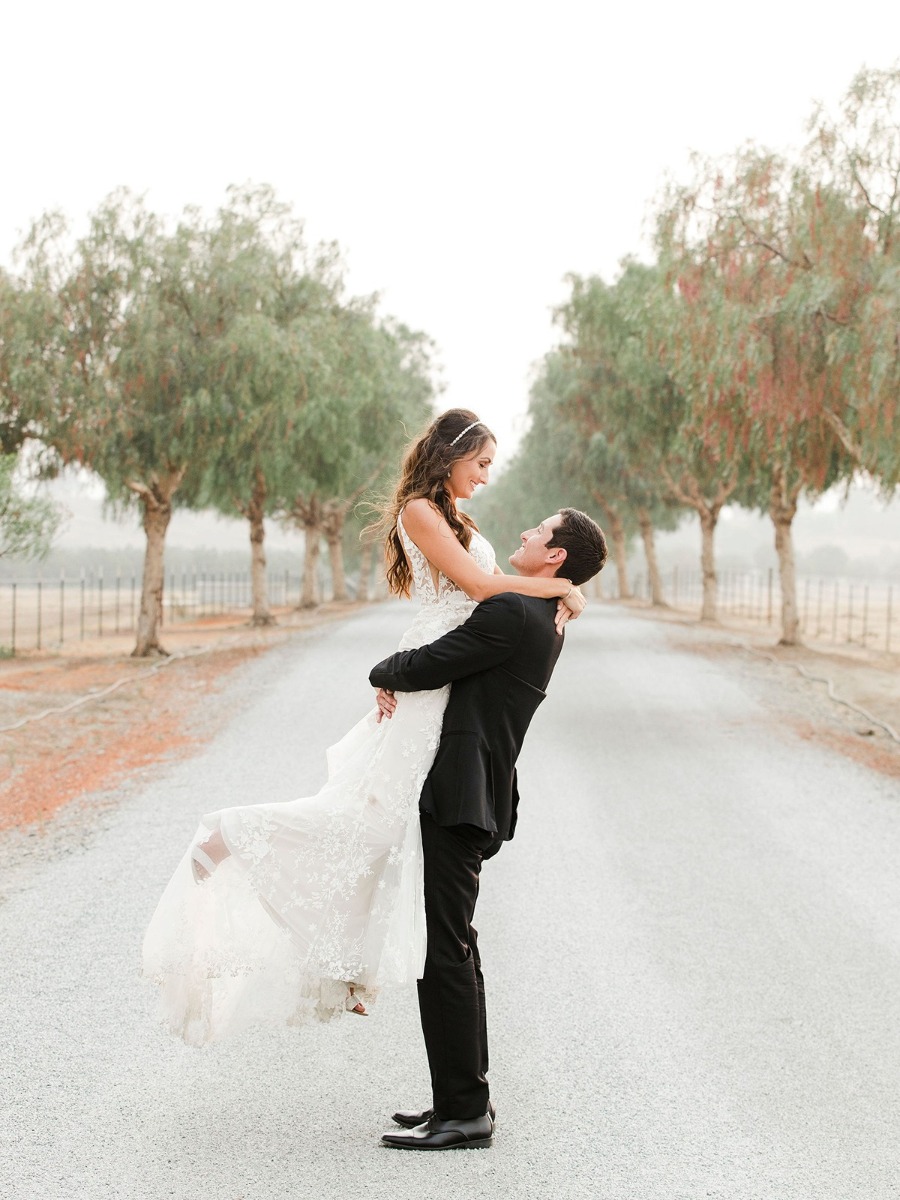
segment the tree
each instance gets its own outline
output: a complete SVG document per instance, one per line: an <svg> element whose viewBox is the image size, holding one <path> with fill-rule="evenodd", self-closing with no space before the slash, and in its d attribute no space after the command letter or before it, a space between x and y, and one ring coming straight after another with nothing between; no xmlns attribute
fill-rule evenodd
<svg viewBox="0 0 900 1200"><path fill-rule="evenodd" d="M18 462L17 455L2 454L0 458L0 556L43 557L47 552L61 520L57 507L44 498L25 495L15 478Z"/></svg>
<svg viewBox="0 0 900 1200"><path fill-rule="evenodd" d="M47 381L40 365L41 359L40 347L35 344L33 333L45 323L47 311L40 292L25 286L23 282L0 269L0 455L15 455L34 428L30 416L30 405Z"/></svg>
<svg viewBox="0 0 900 1200"><path fill-rule="evenodd" d="M305 542L304 579L300 607L311 607L318 603L317 566L323 536L328 544L334 600L345 601L348 597L343 561L343 531L352 509L382 485L400 457L408 431L429 419L435 389L431 377L431 342L424 336L398 323L376 320L373 303L360 301L323 316L316 328L307 328L307 402L294 428L290 443L291 472L286 473L281 506L289 521L303 529Z"/></svg>
<svg viewBox="0 0 900 1200"><path fill-rule="evenodd" d="M268 187L229 189L229 202L211 223L201 226L199 233L206 270L202 296L217 295L222 313L229 315L223 334L211 343L210 375L216 379L220 400L230 415L210 447L200 498L226 513L242 516L248 520L251 547L252 625L272 624L267 595L264 520L274 513L286 480L293 475L295 449L291 438L308 398L307 376L311 367L305 349L311 329L316 330L338 304L341 285L336 248L320 246L313 256L304 245L302 225ZM183 297L184 306L193 309L197 300L194 293Z"/></svg>
<svg viewBox="0 0 900 1200"><path fill-rule="evenodd" d="M42 557L47 551L60 522L60 513L47 499L26 494L16 477L21 465L21 450L34 427L29 414L29 401L44 382L43 372L36 364L41 360L31 339L31 331L47 313L39 293L25 287L21 282L0 269L0 556ZM28 447L35 461L39 460L39 447L33 443Z"/></svg>
<svg viewBox="0 0 900 1200"><path fill-rule="evenodd" d="M656 557L654 531L656 527L673 528L679 511L661 469L676 426L677 402L672 383L648 345L650 303L657 283L654 270L626 260L620 280L610 286L600 279L570 276L571 297L557 312L557 322L565 329L578 380L572 395L573 414L588 440L589 463L603 493L595 496L607 514L613 550L620 576L620 595L629 595L624 563L626 521L641 532L654 605L664 604L661 578Z"/></svg>
<svg viewBox="0 0 900 1200"><path fill-rule="evenodd" d="M765 152L748 149L725 166L708 167L699 188L687 196L682 215L694 220L702 213L702 227L682 262L678 284L687 318L715 326L716 336L705 348L707 384L692 392L695 420L702 421L704 440L735 464L739 475L738 499L768 512L773 524L782 588L782 641L791 645L800 639L791 530L800 494L816 495L840 479L850 479L855 466L838 436L832 417L846 409L842 365L829 348L830 328L837 322L856 319L860 281L853 271L839 278L828 267L836 248L852 262L858 258L863 232L843 196L813 183L806 172Z"/></svg>
<svg viewBox="0 0 900 1200"><path fill-rule="evenodd" d="M210 369L213 342L224 337L230 313L222 308L219 296L205 286L195 218L190 211L173 235L166 235L156 217L126 191L112 195L91 218L89 232L72 246L64 221L53 217L36 222L24 246L27 284L45 297L51 318L46 331L33 331L36 346L44 336L50 344L42 348L42 364L49 384L29 412L40 435L62 462L75 462L99 473L115 506L139 505L147 544L134 656L164 653L158 638L164 578L164 544L176 493L184 503L197 498L205 465L204 454L230 416L220 403L215 372Z"/></svg>
<svg viewBox="0 0 900 1200"><path fill-rule="evenodd" d="M832 300L824 314L827 322L826 351L840 377L840 395L849 402L836 408L829 405L824 412L848 454L891 496L900 481L900 341L897 334L897 313L900 306L900 94L900 66L885 70L862 69L854 78L835 117L818 105L809 123L811 138L804 157L809 173L824 194L842 197L842 223L849 226L851 237L832 238L823 246L817 271L829 293L843 297L839 305ZM852 304L845 296L852 280Z"/></svg>
<svg viewBox="0 0 900 1200"><path fill-rule="evenodd" d="M545 356L530 391L527 430L514 457L499 476L477 499L473 507L473 514L495 548L500 564L519 545L520 532L563 507L576 507L603 522L607 519L595 499L593 475L587 465L581 432L575 424L568 404L573 377L572 362L557 350Z"/></svg>

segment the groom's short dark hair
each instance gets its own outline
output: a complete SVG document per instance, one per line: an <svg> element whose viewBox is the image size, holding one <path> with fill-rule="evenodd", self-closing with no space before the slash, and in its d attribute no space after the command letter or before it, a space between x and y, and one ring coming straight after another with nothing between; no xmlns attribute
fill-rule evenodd
<svg viewBox="0 0 900 1200"><path fill-rule="evenodd" d="M599 525L583 512L570 508L559 509L562 519L547 544L548 548L561 547L566 550L566 557L556 573L570 580L576 585L580 585L599 573L607 559L608 550L605 537Z"/></svg>

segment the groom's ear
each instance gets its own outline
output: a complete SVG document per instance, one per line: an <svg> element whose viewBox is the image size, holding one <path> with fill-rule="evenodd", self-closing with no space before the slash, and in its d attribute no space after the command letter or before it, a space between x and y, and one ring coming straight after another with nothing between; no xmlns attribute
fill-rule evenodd
<svg viewBox="0 0 900 1200"><path fill-rule="evenodd" d="M564 562L567 557L567 552L565 548L561 546L557 546L549 549L547 557L547 562L555 565L558 567Z"/></svg>

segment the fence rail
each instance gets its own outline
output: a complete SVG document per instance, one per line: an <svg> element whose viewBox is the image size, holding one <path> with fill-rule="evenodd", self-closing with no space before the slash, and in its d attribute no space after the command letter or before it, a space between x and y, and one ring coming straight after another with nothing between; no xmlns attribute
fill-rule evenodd
<svg viewBox="0 0 900 1200"><path fill-rule="evenodd" d="M888 653L900 651L900 586L885 581L799 576L797 582L797 602L801 633L806 639L829 642L836 645L854 645ZM754 571L723 570L718 572L717 608L719 613L759 622L778 628L781 617L781 590L777 572L773 569ZM674 568L663 575L664 599L674 607L699 610L702 602L702 576L700 571ZM635 579L634 592L636 597L650 599L649 578L643 573Z"/></svg>
<svg viewBox="0 0 900 1200"><path fill-rule="evenodd" d="M0 582L0 652L10 655L25 649L52 649L91 638L135 631L140 602L141 578L136 574L105 579L101 573L84 573L78 578ZM251 608L251 582L249 572L217 572L195 571L167 575L163 601L163 625L171 626L183 622ZM299 603L302 576L286 571L267 575L269 603L275 607Z"/></svg>

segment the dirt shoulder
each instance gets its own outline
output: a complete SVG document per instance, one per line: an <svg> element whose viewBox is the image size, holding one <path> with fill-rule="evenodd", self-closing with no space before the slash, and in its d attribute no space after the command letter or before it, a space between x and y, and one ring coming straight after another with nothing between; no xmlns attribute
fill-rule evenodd
<svg viewBox="0 0 900 1200"><path fill-rule="evenodd" d="M745 678L763 704L800 736L824 744L889 777L900 779L900 656L820 643L797 646L775 645L777 634L754 623L727 618L719 625L707 626L680 610L656 609L636 603L628 605L629 611L651 620L664 622L679 632L674 640L681 649L729 661Z"/></svg>
<svg viewBox="0 0 900 1200"><path fill-rule="evenodd" d="M139 769L186 753L213 734L232 710L234 702L228 695L228 679L236 668L299 631L345 617L361 605L325 605L310 613L283 612L277 626L255 630L226 617L168 630L164 640L171 657L162 659L131 659L131 638L111 638L88 643L65 655L35 653L0 662L0 831L23 830L39 834L58 815L85 801L102 808L117 784Z"/></svg>

